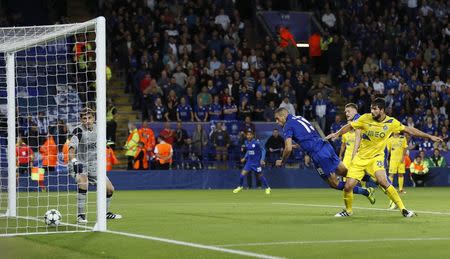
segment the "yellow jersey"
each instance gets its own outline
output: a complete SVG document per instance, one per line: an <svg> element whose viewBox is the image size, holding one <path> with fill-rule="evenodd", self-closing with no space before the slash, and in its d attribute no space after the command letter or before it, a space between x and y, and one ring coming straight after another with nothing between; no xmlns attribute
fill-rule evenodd
<svg viewBox="0 0 450 259"><path fill-rule="evenodd" d="M403 157L403 153L405 149L407 146L406 138L403 136L395 137L393 136L388 140L387 147L390 154L390 161L394 161L399 162Z"/></svg>
<svg viewBox="0 0 450 259"><path fill-rule="evenodd" d="M345 145L345 151L343 160L346 161L351 161L351 157L354 149L355 141L355 131L352 130L352 131L346 133L342 135L342 143L346 144Z"/></svg>
<svg viewBox="0 0 450 259"><path fill-rule="evenodd" d="M394 118L388 116L381 122L374 120L371 113L367 113L362 115L358 120L351 122L351 126L355 129L361 129L361 143L357 154L359 158L366 159L371 159L379 155L384 156L384 151L386 147L389 138L393 132L400 132L404 130L405 126L400 123L399 121Z"/></svg>

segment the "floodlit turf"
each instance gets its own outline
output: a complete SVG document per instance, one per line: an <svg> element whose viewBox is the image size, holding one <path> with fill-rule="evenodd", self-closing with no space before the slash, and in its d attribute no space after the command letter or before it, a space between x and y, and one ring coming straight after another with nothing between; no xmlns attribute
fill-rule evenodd
<svg viewBox="0 0 450 259"><path fill-rule="evenodd" d="M262 190L243 191L238 194L232 194L231 190L171 191L119 191L114 195L113 210L123 215L124 219L116 221L109 221L109 230L163 238L287 258L450 258L450 207L448 201L450 194L450 188L410 189L402 196L407 207L420 212L418 217L410 219L403 218L399 212L379 210L368 210L363 208L373 208L384 209L389 205L387 199L381 191L376 192L377 202L373 207L365 197L357 196L353 206L360 207L351 218L336 218L332 217L341 209L336 207L342 205L342 193L331 189L310 189L288 190L273 189L271 195L265 195ZM238 258L243 256L222 252L189 247L108 233L78 233L74 234L59 234L6 238L0 238L0 258L81 258L174 258Z"/></svg>

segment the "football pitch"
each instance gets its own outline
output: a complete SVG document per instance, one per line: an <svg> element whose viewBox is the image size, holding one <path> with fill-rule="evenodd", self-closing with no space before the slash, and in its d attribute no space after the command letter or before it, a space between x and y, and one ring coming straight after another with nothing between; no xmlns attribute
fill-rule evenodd
<svg viewBox="0 0 450 259"><path fill-rule="evenodd" d="M273 189L271 195L266 195L263 190L244 190L236 195L228 190L116 191L112 205L112 211L122 214L124 219L108 222L109 233L78 233L20 236L0 238L0 258L143 258L366 258L450 258L450 208L449 204L450 188L409 188L402 197L407 207L417 212L418 218L403 218L399 211L387 211L388 199L379 189L376 193L377 201L373 207L364 196L356 196L354 214L351 218L335 218L334 214L343 208L342 193L331 189Z"/></svg>

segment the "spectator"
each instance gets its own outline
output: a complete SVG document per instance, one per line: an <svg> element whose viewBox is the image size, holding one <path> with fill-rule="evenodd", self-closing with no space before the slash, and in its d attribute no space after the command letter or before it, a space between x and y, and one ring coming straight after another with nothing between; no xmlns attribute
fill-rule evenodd
<svg viewBox="0 0 450 259"><path fill-rule="evenodd" d="M46 174L48 175L55 172L58 160L58 148L56 144L52 135L48 135L42 146L39 148L39 152L42 159L42 165L45 170ZM45 188L44 182L39 180L38 182L40 187L42 191L46 191L46 186Z"/></svg>
<svg viewBox="0 0 450 259"><path fill-rule="evenodd" d="M203 151L206 146L207 146L208 142L208 134L203 130L202 123L201 125L200 123L196 125L196 129L194 131L192 135L192 143L194 150L197 154L200 160L204 159L203 158Z"/></svg>
<svg viewBox="0 0 450 259"><path fill-rule="evenodd" d="M236 120L237 116L237 110L238 112L237 106L233 103L232 98L233 97L228 97L227 100L226 104L223 107L224 120Z"/></svg>
<svg viewBox="0 0 450 259"><path fill-rule="evenodd" d="M25 142L21 137L18 137L18 139L16 147L16 153L17 165L18 169L16 175L17 180L19 179L19 175L25 175L27 178L31 172L30 168L34 167L33 166L34 157L34 153L32 150Z"/></svg>
<svg viewBox="0 0 450 259"><path fill-rule="evenodd" d="M293 104L291 102L290 104L289 97L287 96L285 96L282 103L280 104L279 108L286 108L288 110L289 114L296 116L295 115L295 109Z"/></svg>
<svg viewBox="0 0 450 259"><path fill-rule="evenodd" d="M223 127L222 123L217 123L216 126L215 130L211 136L211 141L214 146L216 154L216 161L227 161L228 159L228 151L230 144L230 138L228 134L223 128Z"/></svg>
<svg viewBox="0 0 450 259"><path fill-rule="evenodd" d="M323 97L321 92L317 93L317 94L313 104L317 122L318 122L322 130L325 130L326 121L327 107L328 103Z"/></svg>
<svg viewBox="0 0 450 259"><path fill-rule="evenodd" d="M208 107L203 105L203 99L199 98L198 99L198 104L195 108L195 114L194 112L195 121L200 122L204 122L208 121Z"/></svg>
<svg viewBox="0 0 450 259"><path fill-rule="evenodd" d="M150 152L150 155L152 155L151 152L153 151L156 144L155 141L156 141L155 138L153 130L148 126L148 121L146 120L145 119L142 123L141 128L138 130L140 142L142 142L144 145L145 150L148 152Z"/></svg>
<svg viewBox="0 0 450 259"><path fill-rule="evenodd" d="M168 121L177 121L178 119L178 113L177 109L179 105L178 99L175 91L174 90L170 90L168 96L166 97L166 101L168 113Z"/></svg>
<svg viewBox="0 0 450 259"><path fill-rule="evenodd" d="M328 4L326 4L325 7L325 12L322 17L321 21L325 24L328 29L334 29L334 28L336 24L336 18L334 14L332 13Z"/></svg>
<svg viewBox="0 0 450 259"><path fill-rule="evenodd" d="M270 136L266 142L265 147L268 153L267 159L268 161L267 162L272 164L275 160L279 159L284 148L284 141L283 137L280 136L278 129L274 129L271 136Z"/></svg>
<svg viewBox="0 0 450 259"><path fill-rule="evenodd" d="M179 122L183 121L184 122L190 121L193 122L194 120L194 114L192 108L189 104L186 103L186 101L185 97L181 97L180 99L180 103L177 108L177 121Z"/></svg>
<svg viewBox="0 0 450 259"><path fill-rule="evenodd" d="M429 174L428 175L429 169L427 163L423 160L421 156L417 156L411 164L410 167L411 177L413 181L414 187L423 187L425 186L425 182L428 180Z"/></svg>
<svg viewBox="0 0 450 259"><path fill-rule="evenodd" d="M137 149L137 145L140 140L139 135L138 129L137 129L135 124L131 122L128 123L129 134L128 138L124 147L126 150L125 156L127 156L127 162L128 160L127 166L127 170L132 170L133 168L134 157L136 153Z"/></svg>
<svg viewBox="0 0 450 259"><path fill-rule="evenodd" d="M438 167L446 167L447 165L444 157L442 155L441 157L440 150L438 149L434 149L433 155L429 157L426 161L429 168Z"/></svg>
<svg viewBox="0 0 450 259"><path fill-rule="evenodd" d="M209 110L209 116L211 121L220 120L221 120L222 116L222 106L219 102L219 96L215 95L217 96L214 96L214 102L210 105Z"/></svg>
<svg viewBox="0 0 450 259"><path fill-rule="evenodd" d="M257 90L256 94L256 98L254 106L253 115L253 117L255 121L264 121L264 113L266 105L261 92Z"/></svg>
<svg viewBox="0 0 450 259"><path fill-rule="evenodd" d="M148 160L147 149L145 148L145 144L141 141L139 141L136 152L134 158L134 162L133 169L136 170L148 170L149 166Z"/></svg>
<svg viewBox="0 0 450 259"><path fill-rule="evenodd" d="M279 46L284 49L284 50L292 62L296 60L298 56L297 44L292 34L289 30L289 28L284 26L280 26L278 31L280 39L278 40L280 41Z"/></svg>
<svg viewBox="0 0 450 259"><path fill-rule="evenodd" d="M193 143L191 138L187 138L189 139L186 139L186 145L184 149L183 150L183 160L182 167L185 169L193 170L202 169L202 164L200 159L199 154L196 150L195 146Z"/></svg>
<svg viewBox="0 0 450 259"><path fill-rule="evenodd" d="M116 132L117 124L115 120L115 116L117 112L117 110L112 101L109 97L107 100L107 113L106 117L107 125L107 132L106 136L107 140L109 140L115 143L116 139ZM59 136L62 134L60 133L57 135ZM65 143L65 141L61 142L59 143Z"/></svg>
<svg viewBox="0 0 450 259"><path fill-rule="evenodd" d="M164 141L163 137L159 136L158 135L158 140L157 138L158 143L155 147L154 153L155 155L155 169L160 170L169 170L172 164L173 150L172 145Z"/></svg>
<svg viewBox="0 0 450 259"><path fill-rule="evenodd" d="M276 109L274 101L270 101L268 106L265 108L264 113L264 120L267 122L273 122L274 120L274 114Z"/></svg>
<svg viewBox="0 0 450 259"><path fill-rule="evenodd" d="M156 98L154 108L152 109L151 116L150 118L152 122L155 121L161 122L164 121L169 121L169 115L167 111L166 107L163 106L160 96L159 98Z"/></svg>
<svg viewBox="0 0 450 259"><path fill-rule="evenodd" d="M111 147L114 143L110 141L107 142L106 153L106 169L107 171L111 171L112 170L114 165L118 164L119 162L115 155L114 151ZM68 158L68 151L67 152L67 159L64 159L65 163L66 164L67 164ZM68 150L68 145L67 144L67 148ZM68 141L67 143L69 143Z"/></svg>
<svg viewBox="0 0 450 259"><path fill-rule="evenodd" d="M309 99L305 99L304 106L303 104L302 111L302 117L303 117L309 121L313 120L313 113L314 115L313 106L311 104Z"/></svg>
<svg viewBox="0 0 450 259"><path fill-rule="evenodd" d="M175 135L176 137L175 131L172 130L170 126L170 123L166 122L165 124L164 122L164 128L160 131L159 136L161 136L164 141L171 145L173 145L173 144L175 140Z"/></svg>
<svg viewBox="0 0 450 259"><path fill-rule="evenodd" d="M227 31L231 21L228 15L226 15L224 9L222 9L224 8L220 9L219 13L220 14L215 17L215 24L217 24L221 25L222 29L225 31Z"/></svg>
<svg viewBox="0 0 450 259"><path fill-rule="evenodd" d="M248 117L250 117L252 114L253 107L248 103L248 97L243 97L238 109L239 113L239 120L241 120L241 121Z"/></svg>

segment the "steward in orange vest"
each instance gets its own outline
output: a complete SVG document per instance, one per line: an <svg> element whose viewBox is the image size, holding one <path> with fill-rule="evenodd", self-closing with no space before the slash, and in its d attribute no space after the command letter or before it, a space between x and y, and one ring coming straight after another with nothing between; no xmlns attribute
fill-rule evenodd
<svg viewBox="0 0 450 259"><path fill-rule="evenodd" d="M48 171L54 171L56 166L57 166L58 156L58 148L54 140L53 136L49 135L49 137L45 140L44 144L40 147L39 151L41 155L42 159L42 164L43 166L48 168Z"/></svg>
<svg viewBox="0 0 450 259"><path fill-rule="evenodd" d="M149 166L148 160L147 151L144 146L144 143L139 141L138 146L134 159L134 164L133 168L136 170L148 170Z"/></svg>
<svg viewBox="0 0 450 259"><path fill-rule="evenodd" d="M154 153L155 153L156 167L158 169L163 170L167 170L169 169L172 162L173 153L173 149L171 144L165 142L161 136L158 137L159 144L156 145Z"/></svg>
<svg viewBox="0 0 450 259"><path fill-rule="evenodd" d="M115 165L119 163L119 162L115 155L114 150L109 145L113 143L107 142L106 155L106 171L110 171L113 169L113 165Z"/></svg>
<svg viewBox="0 0 450 259"><path fill-rule="evenodd" d="M153 152L152 152L155 146L155 138L154 133L152 129L148 127L148 121L146 120L144 120L142 124L142 126L138 131L140 137L140 141L143 142L145 150L150 152L150 155L153 155Z"/></svg>

